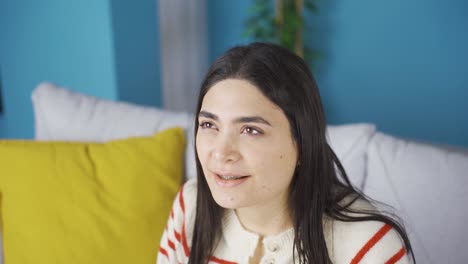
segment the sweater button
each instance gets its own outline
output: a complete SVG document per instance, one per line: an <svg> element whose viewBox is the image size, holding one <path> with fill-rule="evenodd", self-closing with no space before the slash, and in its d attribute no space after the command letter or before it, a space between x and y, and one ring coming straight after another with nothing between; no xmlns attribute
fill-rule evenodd
<svg viewBox="0 0 468 264"><path fill-rule="evenodd" d="M279 247L279 245L275 243L269 243L267 247L269 251L274 252L278 251Z"/></svg>
<svg viewBox="0 0 468 264"><path fill-rule="evenodd" d="M274 264L275 263L275 259L271 258L270 258L268 259L267 259L263 262L261 263L268 264Z"/></svg>

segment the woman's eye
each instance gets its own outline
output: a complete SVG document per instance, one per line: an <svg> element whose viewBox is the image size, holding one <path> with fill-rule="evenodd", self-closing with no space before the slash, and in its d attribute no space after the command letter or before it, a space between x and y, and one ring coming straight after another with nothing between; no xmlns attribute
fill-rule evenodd
<svg viewBox="0 0 468 264"><path fill-rule="evenodd" d="M245 127L244 129L243 127L242 133L243 133L251 135L257 135L264 134L261 131L255 128L251 127Z"/></svg>
<svg viewBox="0 0 468 264"><path fill-rule="evenodd" d="M208 122L201 122L199 126L204 129L206 129L215 128L215 127L212 123Z"/></svg>

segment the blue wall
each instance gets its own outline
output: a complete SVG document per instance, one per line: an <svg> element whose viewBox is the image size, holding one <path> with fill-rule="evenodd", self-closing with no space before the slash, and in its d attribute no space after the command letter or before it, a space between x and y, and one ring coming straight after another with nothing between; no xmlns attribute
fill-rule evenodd
<svg viewBox="0 0 468 264"><path fill-rule="evenodd" d="M33 138L34 122L30 95L35 86L43 80L48 80L80 92L107 99L129 101L138 103L156 105L160 104L159 76L158 29L156 15L156 3L152 0L140 1L136 4L123 1L72 1L46 0L37 2L20 0L1 0L0 5L0 51L3 79L3 92L5 107L4 119L0 121L0 137L17 138Z"/></svg>
<svg viewBox="0 0 468 264"><path fill-rule="evenodd" d="M244 29L244 22L248 15L246 11L251 7L252 0L239 0L235 1L229 0L207 0L207 16L209 42L208 40L209 48L209 61L210 63L223 53L230 47L241 44L245 44L249 41L242 37Z"/></svg>
<svg viewBox="0 0 468 264"><path fill-rule="evenodd" d="M18 138L32 138L34 122L30 98L31 92L36 85L44 80L52 81L64 86L77 88L83 92L110 99L116 99L115 80L111 18L107 1L61 1L57 0L39 1L6 0L1 2L0 11L1 36L3 44L0 52L2 53L3 88L5 108L5 121L8 132L3 136Z"/></svg>
<svg viewBox="0 0 468 264"><path fill-rule="evenodd" d="M6 137L6 130L4 118L2 114L0 114L0 139Z"/></svg>
<svg viewBox="0 0 468 264"><path fill-rule="evenodd" d="M320 89L329 123L336 124L355 122L371 122L377 124L379 130L397 136L445 144L450 144L468 147L468 105L463 98L468 98L468 35L466 30L468 26L468 2L460 0L451 0L442 2L434 0L394 1L382 1L360 0L353 1L338 0L334 1L320 1L320 10L317 16L306 16L307 23L312 23L305 40L321 52L322 58L317 65L315 73ZM245 12L252 1L209 1L210 55L213 59L231 45L244 41L239 36L243 26L240 21L247 17ZM236 18L236 23L229 20Z"/></svg>
<svg viewBox="0 0 468 264"><path fill-rule="evenodd" d="M314 25L306 37L307 41L322 52L323 59L318 63L315 72L321 91L329 123L369 122L376 123L381 131L398 136L449 144L468 146L468 104L462 100L468 96L468 49L468 36L465 29L468 25L468 3L461 0L438 1L426 0L378 2L367 0L345 1L321 1L319 15L305 18ZM0 116L0 137L29 138L33 136L33 118L30 96L32 89L42 80L49 80L78 91L104 98L122 100L149 105L160 105L160 77L157 2L148 0L130 4L122 0L65 2L57 0L44 0L39 3L21 0L1 0L0 5L0 59L3 80L4 114ZM207 0L210 62L231 46L249 42L241 37L245 19L252 0Z"/></svg>
<svg viewBox="0 0 468 264"><path fill-rule="evenodd" d="M1 70L1 64L0 66L0 106L1 104L0 111L0 138L3 138L6 130L4 123L5 123L4 119L3 108L4 108L3 103L4 100L3 99L2 85ZM0 51L2 46L1 42L1 38L0 40ZM1 63L1 58L0 61Z"/></svg>
<svg viewBox="0 0 468 264"><path fill-rule="evenodd" d="M158 10L158 6L155 0L136 1L118 0L111 0L113 29L114 35L114 51L116 66L116 71L118 99L144 105L157 106L161 105L160 84L160 51Z"/></svg>

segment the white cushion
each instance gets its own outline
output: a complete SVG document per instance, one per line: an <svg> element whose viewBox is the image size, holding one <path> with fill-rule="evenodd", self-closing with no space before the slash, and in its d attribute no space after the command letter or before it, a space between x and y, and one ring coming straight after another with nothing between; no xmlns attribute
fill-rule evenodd
<svg viewBox="0 0 468 264"><path fill-rule="evenodd" d="M177 126L185 129L187 140L185 160L185 178L191 178L196 176L193 145L192 114L168 111L152 107L146 107L133 104L100 99L75 92L65 88L58 87L50 83L41 83L33 92L32 97L35 120L35 139L41 140L95 141L100 142L122 138L150 135L158 131Z"/></svg>
<svg viewBox="0 0 468 264"><path fill-rule="evenodd" d="M340 160L351 182L357 188L362 189L366 178L366 168L368 143L377 130L374 124L360 123L358 124L351 124L335 126L336 125L328 125L327 127L328 141L331 147Z"/></svg>
<svg viewBox="0 0 468 264"><path fill-rule="evenodd" d="M468 154L457 151L452 151L431 145L404 140L377 132L369 143L368 156L368 177L363 191L371 197L394 207L402 218L408 229L409 235L412 242L417 260L422 263L465 263L468 258L468 252L465 248L468 243L468 229L464 223L468 217L468 207L466 203L468 199Z"/></svg>

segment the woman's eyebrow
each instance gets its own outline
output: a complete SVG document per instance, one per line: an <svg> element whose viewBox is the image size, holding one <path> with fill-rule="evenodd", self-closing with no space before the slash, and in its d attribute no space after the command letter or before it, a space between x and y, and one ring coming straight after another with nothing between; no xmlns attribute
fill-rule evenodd
<svg viewBox="0 0 468 264"><path fill-rule="evenodd" d="M216 121L220 120L219 119L218 116L212 113L205 111L200 111L198 116L201 117L203 117L215 120Z"/></svg>
<svg viewBox="0 0 468 264"><path fill-rule="evenodd" d="M259 116L247 116L243 117L239 117L234 120L234 123L260 123L272 126L267 120ZM205 111L200 111L199 116L199 117L203 117L215 120L215 121L219 121L219 117L216 115L212 113Z"/></svg>
<svg viewBox="0 0 468 264"><path fill-rule="evenodd" d="M268 121L263 118L259 116L248 116L244 117L240 117L235 119L234 122L237 123L260 123L265 124L271 126L272 126Z"/></svg>

